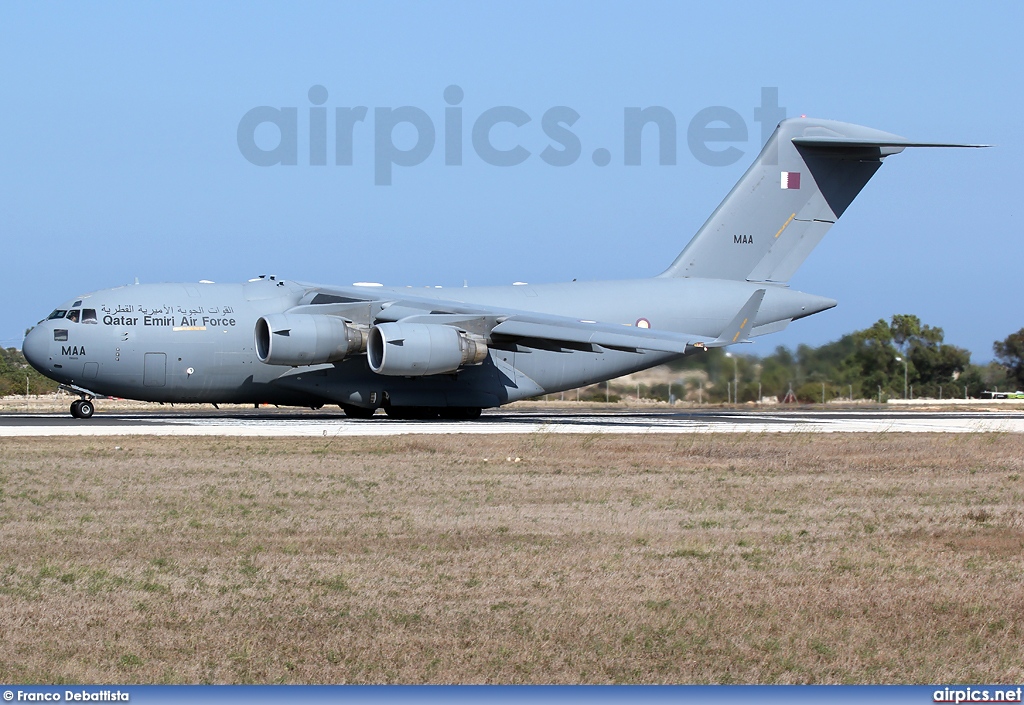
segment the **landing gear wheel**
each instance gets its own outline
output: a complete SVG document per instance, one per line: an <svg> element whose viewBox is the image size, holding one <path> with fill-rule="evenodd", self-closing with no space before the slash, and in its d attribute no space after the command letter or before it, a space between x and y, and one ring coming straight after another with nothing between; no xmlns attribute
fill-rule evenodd
<svg viewBox="0 0 1024 705"><path fill-rule="evenodd" d="M80 399L75 401L71 404L70 411L71 415L75 418L84 419L88 419L92 417L95 409L94 405L90 400Z"/></svg>
<svg viewBox="0 0 1024 705"><path fill-rule="evenodd" d="M342 404L341 407L347 417L357 419L369 419L373 417L376 409L373 409L346 404Z"/></svg>

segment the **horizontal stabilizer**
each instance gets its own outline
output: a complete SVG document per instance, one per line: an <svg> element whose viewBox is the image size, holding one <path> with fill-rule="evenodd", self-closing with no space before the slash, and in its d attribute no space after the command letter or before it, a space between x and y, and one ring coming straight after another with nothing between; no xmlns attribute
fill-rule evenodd
<svg viewBox="0 0 1024 705"><path fill-rule="evenodd" d="M915 142L900 138L889 139L836 137L828 136L792 137L792 142L798 146L842 148L924 147L957 148L984 148L992 146L985 144L952 143L932 142Z"/></svg>

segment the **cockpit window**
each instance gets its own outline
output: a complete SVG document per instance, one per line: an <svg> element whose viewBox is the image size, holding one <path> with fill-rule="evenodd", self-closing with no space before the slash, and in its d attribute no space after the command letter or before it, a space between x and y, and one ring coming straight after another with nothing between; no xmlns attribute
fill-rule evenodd
<svg viewBox="0 0 1024 705"><path fill-rule="evenodd" d="M53 333L54 341L61 342L66 342L68 339L68 329L55 329Z"/></svg>
<svg viewBox="0 0 1024 705"><path fill-rule="evenodd" d="M81 323L87 323L96 324L98 323L95 309L83 309Z"/></svg>
<svg viewBox="0 0 1024 705"><path fill-rule="evenodd" d="M74 302L73 307L80 307L82 304L82 300L78 300Z"/></svg>
<svg viewBox="0 0 1024 705"><path fill-rule="evenodd" d="M74 323L78 323L80 319L80 310L76 309L71 309L73 310L69 310L66 316L67 319Z"/></svg>
<svg viewBox="0 0 1024 705"><path fill-rule="evenodd" d="M58 319L66 317L67 311L65 310L55 310L48 316L48 320Z"/></svg>

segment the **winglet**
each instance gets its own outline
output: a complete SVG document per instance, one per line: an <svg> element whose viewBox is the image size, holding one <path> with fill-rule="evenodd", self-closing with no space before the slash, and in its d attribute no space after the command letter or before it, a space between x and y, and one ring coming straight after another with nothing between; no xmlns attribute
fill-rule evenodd
<svg viewBox="0 0 1024 705"><path fill-rule="evenodd" d="M719 338L706 344L706 347L720 347L748 341L750 332L753 327L759 309L766 293L766 289L759 289L753 294L723 331Z"/></svg>

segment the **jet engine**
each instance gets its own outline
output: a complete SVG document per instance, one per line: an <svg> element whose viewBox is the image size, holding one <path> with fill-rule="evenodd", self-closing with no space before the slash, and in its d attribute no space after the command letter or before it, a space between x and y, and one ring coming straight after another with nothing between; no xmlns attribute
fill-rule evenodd
<svg viewBox="0 0 1024 705"><path fill-rule="evenodd" d="M484 340L470 335L451 326L435 324L384 323L371 328L367 348L368 363L374 373L391 376L421 376L451 373L464 366L482 363L487 354L487 346Z"/></svg>
<svg viewBox="0 0 1024 705"><path fill-rule="evenodd" d="M319 314L292 314L283 313L264 316L257 320L255 328L255 341L257 356L261 362L274 365L304 366L338 361L350 355L357 354L366 349L367 335L365 330L353 326L338 317Z"/></svg>

